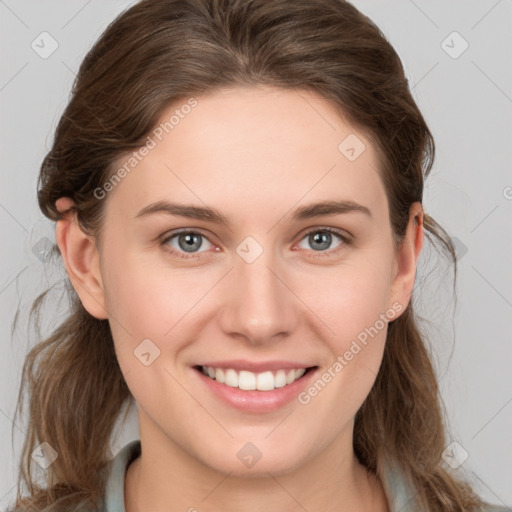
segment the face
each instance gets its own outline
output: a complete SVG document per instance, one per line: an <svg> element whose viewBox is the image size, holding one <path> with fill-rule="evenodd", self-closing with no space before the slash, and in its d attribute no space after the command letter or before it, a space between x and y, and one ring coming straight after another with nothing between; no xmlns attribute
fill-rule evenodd
<svg viewBox="0 0 512 512"><path fill-rule="evenodd" d="M210 468L242 475L285 473L336 452L335 447L351 447L354 416L369 393L377 375L385 346L388 320L396 319L407 305L414 280L414 267L395 255L386 194L380 176L378 155L367 136L342 120L330 103L308 92L259 87L226 89L172 106L161 115L161 124L148 137L147 149L119 160L116 169L126 166L117 183L106 186L106 218L99 257L97 304L103 301L112 330L118 360L127 383L138 405L141 436L172 446ZM207 366L218 381L200 371ZM312 208L317 202L338 206Z"/></svg>

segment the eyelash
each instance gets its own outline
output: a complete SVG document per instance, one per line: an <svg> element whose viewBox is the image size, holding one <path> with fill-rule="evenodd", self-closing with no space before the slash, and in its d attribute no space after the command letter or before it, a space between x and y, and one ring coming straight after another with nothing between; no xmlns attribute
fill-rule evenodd
<svg viewBox="0 0 512 512"><path fill-rule="evenodd" d="M336 229L325 227L327 228L315 228L305 233L300 240L300 241L312 234L317 233L322 233L327 232L335 235L340 238L343 243L335 249L322 251L311 251L314 253L309 257L316 258L329 257L343 250L346 245L351 245L352 241L348 236L344 235ZM175 237L182 234L194 234L199 235L209 240L208 237L201 232L188 229L184 229L173 233L162 240L160 245L170 254L178 257L182 259L193 259L201 256L202 252L196 253L191 253L187 254L168 247L167 243Z"/></svg>

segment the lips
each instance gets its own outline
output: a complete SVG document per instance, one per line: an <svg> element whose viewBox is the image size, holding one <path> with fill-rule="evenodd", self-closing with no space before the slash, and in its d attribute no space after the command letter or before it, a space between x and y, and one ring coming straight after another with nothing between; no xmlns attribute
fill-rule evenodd
<svg viewBox="0 0 512 512"><path fill-rule="evenodd" d="M248 413L269 413L277 410L293 401L309 384L319 372L319 366L310 366L295 362L285 361L276 361L261 363L242 361L225 361L221 362L211 362L201 365L190 367L201 383L202 388L213 395L219 402ZM253 371L254 367L261 371Z"/></svg>

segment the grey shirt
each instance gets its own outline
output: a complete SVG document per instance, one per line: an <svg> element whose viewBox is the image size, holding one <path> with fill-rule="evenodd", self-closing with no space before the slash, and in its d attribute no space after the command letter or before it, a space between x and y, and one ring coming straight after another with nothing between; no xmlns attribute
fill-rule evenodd
<svg viewBox="0 0 512 512"><path fill-rule="evenodd" d="M123 447L114 458L110 467L110 471L106 486L105 501L105 507L103 512L125 512L124 493L125 473L128 466L132 461L140 455L141 449L140 440L134 440ZM388 466L385 471L385 475L382 481L391 512L418 512L419 508L415 502L415 493L406 483L400 472L395 468ZM490 512L512 512L509 508L497 506L492 506L484 510Z"/></svg>

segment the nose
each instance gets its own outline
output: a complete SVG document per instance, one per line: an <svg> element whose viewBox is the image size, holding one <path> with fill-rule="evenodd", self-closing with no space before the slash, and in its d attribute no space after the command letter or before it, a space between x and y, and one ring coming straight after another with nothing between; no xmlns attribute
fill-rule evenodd
<svg viewBox="0 0 512 512"><path fill-rule="evenodd" d="M253 262L249 263L235 254L234 267L225 285L223 296L224 300L220 310L220 323L223 330L227 335L243 337L254 345L261 345L269 343L275 343L277 337L289 335L293 332L300 314L298 307L299 302L287 285L284 271L282 266L278 266L270 251L265 251Z"/></svg>

